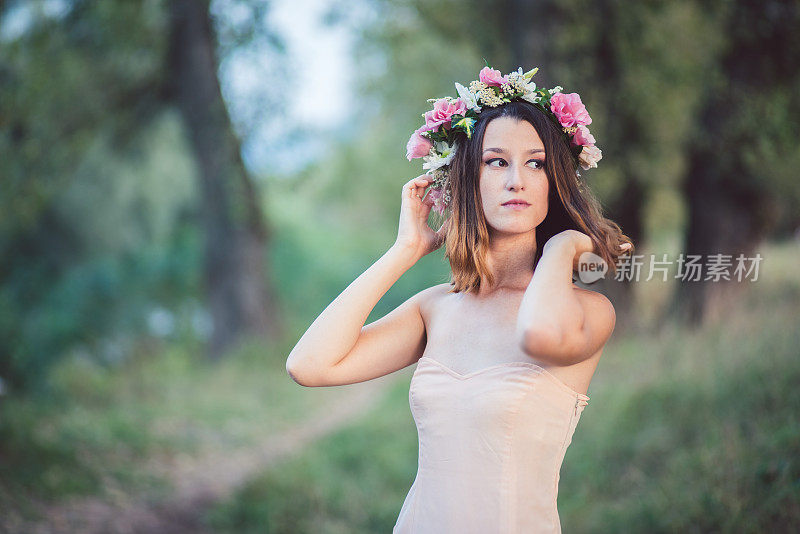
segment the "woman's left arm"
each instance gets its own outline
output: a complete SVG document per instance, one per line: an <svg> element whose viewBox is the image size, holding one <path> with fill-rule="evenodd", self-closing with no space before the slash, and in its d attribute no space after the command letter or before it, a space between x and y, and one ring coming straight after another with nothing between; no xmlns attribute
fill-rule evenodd
<svg viewBox="0 0 800 534"><path fill-rule="evenodd" d="M542 255L520 304L517 323L517 335L522 349L531 356L554 365L572 365L590 357L603 347L614 329L616 317L613 306L606 296L598 292L572 287L572 272L579 256L585 251L593 251L594 246L589 236L576 230L567 230L552 237L544 246Z"/></svg>

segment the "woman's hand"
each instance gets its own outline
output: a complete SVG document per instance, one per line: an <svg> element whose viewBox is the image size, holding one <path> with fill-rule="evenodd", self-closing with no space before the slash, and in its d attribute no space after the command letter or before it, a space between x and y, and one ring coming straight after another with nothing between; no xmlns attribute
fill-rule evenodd
<svg viewBox="0 0 800 534"><path fill-rule="evenodd" d="M545 244L543 248L543 253L551 247L569 247L574 253L572 267L573 271L577 271L580 256L584 252L591 252L596 253L593 241L590 236L582 232L572 229L568 229L552 236Z"/></svg>
<svg viewBox="0 0 800 534"><path fill-rule="evenodd" d="M560 246L574 247L573 267L573 271L578 271L580 256L585 252L590 252L597 254L594 243L591 237L585 233L572 229L568 229L552 236L544 245L543 252L549 247ZM630 248L630 243L623 243L620 247L622 251Z"/></svg>
<svg viewBox="0 0 800 534"><path fill-rule="evenodd" d="M426 173L411 180L404 185L402 191L402 200L398 235L394 246L405 251L411 255L415 261L439 248L443 244L445 235L445 223L437 231L432 230L427 222L430 211L434 204L429 194L422 199L425 189L432 183L432 178Z"/></svg>

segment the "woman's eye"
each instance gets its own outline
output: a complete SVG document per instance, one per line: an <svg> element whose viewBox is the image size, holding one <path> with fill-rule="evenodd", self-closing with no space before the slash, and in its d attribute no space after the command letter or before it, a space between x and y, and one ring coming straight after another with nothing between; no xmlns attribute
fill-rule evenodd
<svg viewBox="0 0 800 534"><path fill-rule="evenodd" d="M529 163L534 163L538 166L534 166L535 169L543 169L544 167L544 160L540 160L536 159L538 160L530 160ZM495 166L491 164L496 161L498 162L507 163L501 158L493 158L486 161L486 164L490 166Z"/></svg>
<svg viewBox="0 0 800 534"><path fill-rule="evenodd" d="M531 162L535 163L538 165L537 169L542 169L544 166L544 161L542 160L531 160Z"/></svg>

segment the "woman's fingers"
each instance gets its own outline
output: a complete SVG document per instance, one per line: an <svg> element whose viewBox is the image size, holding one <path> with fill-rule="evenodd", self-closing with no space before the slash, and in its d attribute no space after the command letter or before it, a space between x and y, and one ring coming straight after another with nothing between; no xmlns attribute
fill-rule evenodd
<svg viewBox="0 0 800 534"><path fill-rule="evenodd" d="M416 184L418 193L420 198L422 198L424 194L425 190L430 183L430 180L426 179L416 179Z"/></svg>
<svg viewBox="0 0 800 534"><path fill-rule="evenodd" d="M408 181L404 187L408 187L412 191L416 192L417 188L422 187L427 185L428 181L421 177L422 176L418 176Z"/></svg>
<svg viewBox="0 0 800 534"><path fill-rule="evenodd" d="M431 179L430 176L424 174L410 180L405 184L408 185L414 185L418 183L421 184L430 182Z"/></svg>
<svg viewBox="0 0 800 534"><path fill-rule="evenodd" d="M423 223L427 225L428 218L431 211L434 205L432 198L429 191L422 200L422 207L420 217Z"/></svg>
<svg viewBox="0 0 800 534"><path fill-rule="evenodd" d="M429 175L423 174L407 182L404 187L408 187L408 192L404 193L413 199L415 197L421 200L425 189L432 182L432 178Z"/></svg>

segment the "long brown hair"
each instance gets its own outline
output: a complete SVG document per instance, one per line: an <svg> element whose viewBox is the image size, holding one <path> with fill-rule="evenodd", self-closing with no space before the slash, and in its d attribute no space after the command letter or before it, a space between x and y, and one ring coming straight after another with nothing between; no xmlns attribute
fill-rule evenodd
<svg viewBox="0 0 800 534"><path fill-rule="evenodd" d="M549 183L547 216L535 229L537 249L533 261L534 269L541 257L544 245L553 236L567 229L573 229L589 235L595 245L596 252L608 263L610 273L616 273L616 258L622 254L633 254L633 244L616 223L604 217L600 203L586 186L578 175L578 165L563 134L554 120L535 105L522 101L513 101L494 108L486 108L480 114L471 138L459 138L456 153L450 165L451 215L446 222L445 255L451 266L450 292L478 290L482 276L491 285L495 282L487 263L488 244L490 240L479 191L479 184L484 134L490 121L499 117L509 117L529 122L536 130L545 147L545 170ZM618 247L623 243L630 243L631 247L624 251Z"/></svg>

